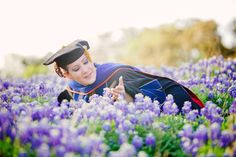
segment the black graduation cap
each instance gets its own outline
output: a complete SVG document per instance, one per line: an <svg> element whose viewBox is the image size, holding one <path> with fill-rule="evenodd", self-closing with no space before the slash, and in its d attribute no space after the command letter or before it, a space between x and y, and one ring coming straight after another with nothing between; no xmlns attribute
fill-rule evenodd
<svg viewBox="0 0 236 157"><path fill-rule="evenodd" d="M52 62L56 62L58 66L63 67L64 67L69 64L73 62L83 55L85 48L86 50L90 48L88 43L87 41L78 39L66 46L65 46L59 50L43 62L44 65L48 65L54 63Z"/></svg>

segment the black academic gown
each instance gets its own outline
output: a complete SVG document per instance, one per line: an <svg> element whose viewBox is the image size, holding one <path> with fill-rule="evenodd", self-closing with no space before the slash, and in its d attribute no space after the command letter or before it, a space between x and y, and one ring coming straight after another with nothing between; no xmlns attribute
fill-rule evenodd
<svg viewBox="0 0 236 157"><path fill-rule="evenodd" d="M192 104L192 109L196 109L200 110L204 106L202 102L198 99L196 95L187 88L185 87L173 80L165 77L162 77L145 73L141 71L134 70L134 69L121 66L118 70L116 69L107 80L104 81L102 85L100 84L99 88L97 88L87 95L87 98L93 94L97 94L102 95L103 91L104 88L113 86L114 87L119 84L118 83L119 77L122 76L124 82L125 90L130 96L134 98L136 94L141 93L148 96L153 100L156 100L159 101L161 105L164 101L166 96L169 94L173 95L174 100L180 110L181 110L185 101L190 101ZM66 89L58 97L58 101L60 102L64 99L70 100L73 99ZM150 89L154 87L159 88L156 90ZM154 95L152 94L153 92L151 91L154 91ZM73 95L73 91L72 89L72 93Z"/></svg>

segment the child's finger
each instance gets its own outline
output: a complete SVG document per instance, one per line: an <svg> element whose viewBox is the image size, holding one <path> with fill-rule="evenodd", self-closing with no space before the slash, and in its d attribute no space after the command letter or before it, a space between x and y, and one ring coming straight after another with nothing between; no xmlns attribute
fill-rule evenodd
<svg viewBox="0 0 236 157"><path fill-rule="evenodd" d="M124 86L123 77L121 75L119 78L119 84L117 85L121 86Z"/></svg>
<svg viewBox="0 0 236 157"><path fill-rule="evenodd" d="M121 94L122 91L117 89L112 89L111 92L113 95L117 95Z"/></svg>

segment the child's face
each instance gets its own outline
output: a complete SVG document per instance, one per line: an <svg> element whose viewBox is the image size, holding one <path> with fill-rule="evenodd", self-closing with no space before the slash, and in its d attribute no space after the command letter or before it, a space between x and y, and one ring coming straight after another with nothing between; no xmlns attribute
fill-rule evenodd
<svg viewBox="0 0 236 157"><path fill-rule="evenodd" d="M72 63L68 65L67 66L68 72L64 75L68 78L74 80L85 86L89 85L95 82L96 78L96 69L93 62L89 61L87 57L83 54L81 57Z"/></svg>

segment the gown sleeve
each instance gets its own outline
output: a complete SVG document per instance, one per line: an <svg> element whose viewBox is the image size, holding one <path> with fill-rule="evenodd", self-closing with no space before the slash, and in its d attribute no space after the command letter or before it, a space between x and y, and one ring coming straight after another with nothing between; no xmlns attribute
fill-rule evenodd
<svg viewBox="0 0 236 157"><path fill-rule="evenodd" d="M144 84L154 79L149 77L148 77L142 74L132 70L126 69L125 69L116 73L108 82L107 86L110 87L110 86L114 87L119 84L118 83L119 77L122 76L123 78L125 89L125 90L130 96L134 98L136 94L141 93L140 89L139 88Z"/></svg>
<svg viewBox="0 0 236 157"><path fill-rule="evenodd" d="M161 103L163 103L167 95L169 94L173 95L174 100L180 110L182 108L185 101L190 101L192 104L192 108L200 110L204 105L201 101L195 94L185 87L175 81L165 77L157 76L135 71L130 69L126 69L119 72L111 79L112 81L116 80L117 83L119 78L118 77L123 76L124 83L126 92L132 97L134 98L136 94L141 93L144 95L148 96L153 100L157 100Z"/></svg>
<svg viewBox="0 0 236 157"><path fill-rule="evenodd" d="M70 101L72 98L68 92L69 91L65 90L63 91L58 95L57 99L59 103L60 105L61 103L65 98L67 101Z"/></svg>

